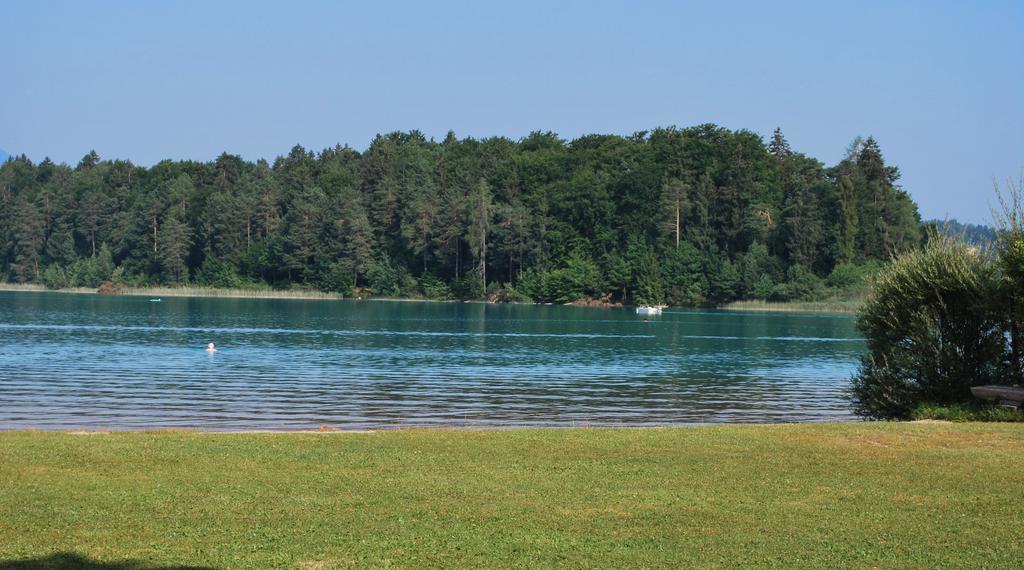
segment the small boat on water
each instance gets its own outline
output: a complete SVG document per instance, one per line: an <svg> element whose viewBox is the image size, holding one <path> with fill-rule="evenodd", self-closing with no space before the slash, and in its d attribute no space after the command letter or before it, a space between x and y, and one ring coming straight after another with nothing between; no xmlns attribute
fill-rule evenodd
<svg viewBox="0 0 1024 570"><path fill-rule="evenodd" d="M662 307L658 306L640 306L636 308L636 314L648 316L649 315L662 315Z"/></svg>

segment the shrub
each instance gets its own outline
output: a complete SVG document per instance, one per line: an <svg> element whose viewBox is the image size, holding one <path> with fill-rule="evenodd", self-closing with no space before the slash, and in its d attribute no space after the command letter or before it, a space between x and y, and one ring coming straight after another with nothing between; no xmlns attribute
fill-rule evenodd
<svg viewBox="0 0 1024 570"><path fill-rule="evenodd" d="M226 262L211 257L207 257L202 264L197 272L195 281L198 285L228 289L237 289L243 286L242 280L231 265Z"/></svg>
<svg viewBox="0 0 1024 570"><path fill-rule="evenodd" d="M380 260L368 269L366 277L369 288L374 294L393 297L408 296L413 293L417 285L416 280L403 265L395 265L387 256L383 256Z"/></svg>
<svg viewBox="0 0 1024 570"><path fill-rule="evenodd" d="M319 290L331 292L341 295L351 294L354 282L354 274L349 264L340 262L333 262L318 267L314 275L312 282Z"/></svg>
<svg viewBox="0 0 1024 570"><path fill-rule="evenodd" d="M62 289L72 286L72 278L67 270L63 267L57 264L53 264L46 267L41 274L41 280L44 286L50 289Z"/></svg>
<svg viewBox="0 0 1024 570"><path fill-rule="evenodd" d="M424 295L427 299L438 300L448 300L453 298L453 293L450 287L439 278L430 273L426 273L417 280Z"/></svg>
<svg viewBox="0 0 1024 570"><path fill-rule="evenodd" d="M484 297L485 291L478 272L471 271L452 282L452 292L457 298L465 300L478 300Z"/></svg>
<svg viewBox="0 0 1024 570"><path fill-rule="evenodd" d="M867 287L869 279L878 273L881 267L877 262L872 261L861 265L847 262L836 265L826 280L825 284L829 287L849 291L862 289Z"/></svg>
<svg viewBox="0 0 1024 570"><path fill-rule="evenodd" d="M787 282L778 285L772 290L771 301L814 301L821 300L825 295L825 286L823 280L808 269L802 266L795 265L789 268L787 275Z"/></svg>
<svg viewBox="0 0 1024 570"><path fill-rule="evenodd" d="M535 301L529 296L516 287L511 284L505 284L504 289L504 302L515 303L530 303Z"/></svg>
<svg viewBox="0 0 1024 570"><path fill-rule="evenodd" d="M923 402L945 405L971 401L970 386L1003 382L1007 369L1007 348L1004 334L1005 320L998 302L1000 284L994 263L952 239L934 239L922 250L902 254L879 274L872 292L860 313L857 325L865 338L868 350L853 381L852 398L855 412L866 417L885 419L904 419L910 417L913 408Z"/></svg>
<svg viewBox="0 0 1024 570"><path fill-rule="evenodd" d="M547 297L546 290L546 273L530 267L519 275L516 289L519 293L535 302L550 302Z"/></svg>

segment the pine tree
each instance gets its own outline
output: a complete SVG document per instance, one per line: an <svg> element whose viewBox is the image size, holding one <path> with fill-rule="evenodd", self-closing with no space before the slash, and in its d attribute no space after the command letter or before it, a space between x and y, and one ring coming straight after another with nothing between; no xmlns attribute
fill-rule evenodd
<svg viewBox="0 0 1024 570"><path fill-rule="evenodd" d="M15 276L19 282L27 282L35 280L40 275L41 256L44 245L46 226L45 219L38 206L26 200L22 200L15 205L14 249L14 257L12 268Z"/></svg>
<svg viewBox="0 0 1024 570"><path fill-rule="evenodd" d="M157 259L166 279L171 283L180 283L188 279L188 268L185 261L191 245L191 229L185 221L182 209L178 207L172 207L163 218L158 236Z"/></svg>
<svg viewBox="0 0 1024 570"><path fill-rule="evenodd" d="M672 178L663 185L662 194L662 200L669 215L666 225L674 239L674 247L678 249L680 245L682 237L682 223L687 205L687 199L690 189L684 182L676 178Z"/></svg>
<svg viewBox="0 0 1024 570"><path fill-rule="evenodd" d="M49 261L57 264L64 265L71 263L76 258L75 243L72 226L64 216L59 216L52 225L49 236L47 238L44 251Z"/></svg>
<svg viewBox="0 0 1024 570"><path fill-rule="evenodd" d="M792 153L789 145L782 133L780 128L777 127L774 131L772 140L769 144L768 149L769 153L775 157L780 159L789 157Z"/></svg>

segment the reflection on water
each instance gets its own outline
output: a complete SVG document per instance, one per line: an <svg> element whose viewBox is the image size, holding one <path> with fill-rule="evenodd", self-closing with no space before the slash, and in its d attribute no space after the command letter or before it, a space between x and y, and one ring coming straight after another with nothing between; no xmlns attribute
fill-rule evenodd
<svg viewBox="0 0 1024 570"><path fill-rule="evenodd" d="M650 425L697 422L815 421L851 418L844 390L863 347L849 316L678 311L644 322L629 310L444 303L165 298L160 304L143 298L0 292L0 428L108 428L301 429L325 424L340 428L425 426L588 425ZM220 349L211 355L204 350L211 341Z"/></svg>

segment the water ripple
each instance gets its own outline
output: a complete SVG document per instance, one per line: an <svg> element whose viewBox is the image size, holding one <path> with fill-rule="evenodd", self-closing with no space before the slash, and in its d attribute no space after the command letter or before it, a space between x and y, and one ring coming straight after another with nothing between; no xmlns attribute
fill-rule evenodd
<svg viewBox="0 0 1024 570"><path fill-rule="evenodd" d="M167 299L158 304L131 298L0 292L0 428L107 428L304 429L324 424L352 429L418 426L609 425L657 425L706 422L818 421L851 418L845 390L863 347L849 317L676 311L645 323L627 310L599 310L559 307L229 299ZM210 355L201 347L214 340L222 349Z"/></svg>

